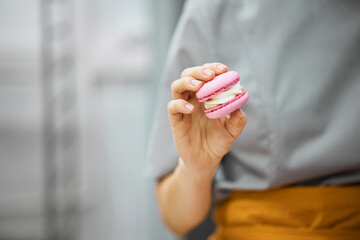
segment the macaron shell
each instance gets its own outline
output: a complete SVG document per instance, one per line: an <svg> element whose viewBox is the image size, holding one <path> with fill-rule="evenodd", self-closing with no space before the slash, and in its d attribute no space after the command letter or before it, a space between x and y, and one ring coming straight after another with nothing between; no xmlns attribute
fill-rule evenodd
<svg viewBox="0 0 360 240"><path fill-rule="evenodd" d="M224 73L217 76L212 80L208 82L207 82L196 92L196 96L199 100L201 102L205 101L213 96L218 94L221 92L226 90L237 83L240 79L239 75L237 72L233 71L229 71L229 72Z"/></svg>
<svg viewBox="0 0 360 240"><path fill-rule="evenodd" d="M249 94L248 93L244 91L244 93L236 97L232 100L221 105L217 107L212 110L212 109L205 110L205 113L208 118L213 119L219 118L228 114L238 109L242 106L247 102L249 98Z"/></svg>

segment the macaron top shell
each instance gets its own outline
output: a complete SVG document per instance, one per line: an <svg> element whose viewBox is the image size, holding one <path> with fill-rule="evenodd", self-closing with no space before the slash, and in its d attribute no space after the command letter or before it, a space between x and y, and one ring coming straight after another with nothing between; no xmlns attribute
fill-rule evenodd
<svg viewBox="0 0 360 240"><path fill-rule="evenodd" d="M237 83L240 79L239 74L234 71L230 71L217 76L212 80L208 82L207 82L196 92L196 96L200 102L203 102L220 93L221 92L225 91Z"/></svg>

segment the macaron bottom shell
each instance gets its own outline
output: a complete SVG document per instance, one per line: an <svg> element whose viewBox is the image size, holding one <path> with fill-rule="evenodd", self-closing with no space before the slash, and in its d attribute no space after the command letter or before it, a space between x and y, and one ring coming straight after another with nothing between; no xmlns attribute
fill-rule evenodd
<svg viewBox="0 0 360 240"><path fill-rule="evenodd" d="M214 108L204 110L205 113L208 118L213 119L219 118L228 114L238 109L242 106L247 102L249 98L249 94L245 91L243 93L237 96L231 100Z"/></svg>

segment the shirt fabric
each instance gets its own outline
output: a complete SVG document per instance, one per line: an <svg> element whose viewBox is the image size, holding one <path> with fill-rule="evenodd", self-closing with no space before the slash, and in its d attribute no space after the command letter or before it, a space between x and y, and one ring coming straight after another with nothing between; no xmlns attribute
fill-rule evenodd
<svg viewBox="0 0 360 240"><path fill-rule="evenodd" d="M360 182L360 1L339 0L335 1L324 0L306 1L271 0L266 1L254 0L191 0L186 3L170 47L161 85L158 107L149 146L148 157L147 176L157 179L172 171L178 163L178 154L174 145L167 110L167 104L171 99L171 83L180 77L181 72L186 68L210 62L221 62L227 65L229 69L239 72L241 84L250 96L249 101L241 108L247 115L247 124L231 150L223 159L214 178L214 184L217 194L221 194L222 190L240 189L259 190L289 185L340 185Z"/></svg>

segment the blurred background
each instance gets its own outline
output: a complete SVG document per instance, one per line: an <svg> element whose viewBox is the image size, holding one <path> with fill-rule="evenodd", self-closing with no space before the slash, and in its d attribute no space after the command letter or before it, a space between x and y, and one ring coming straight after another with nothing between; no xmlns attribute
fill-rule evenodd
<svg viewBox="0 0 360 240"><path fill-rule="evenodd" d="M37 239L102 240L129 239L177 239L162 224L157 209L152 182L143 176L147 142L152 121L156 92L169 43L185 0L26 0L0 0L0 239L22 240ZM202 239L192 233L183 239Z"/></svg>

